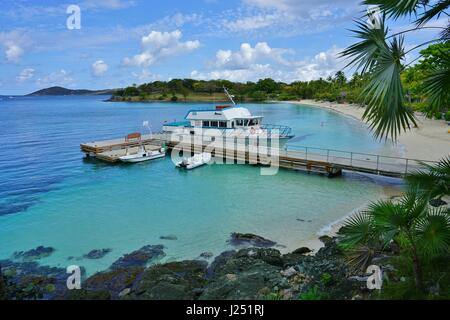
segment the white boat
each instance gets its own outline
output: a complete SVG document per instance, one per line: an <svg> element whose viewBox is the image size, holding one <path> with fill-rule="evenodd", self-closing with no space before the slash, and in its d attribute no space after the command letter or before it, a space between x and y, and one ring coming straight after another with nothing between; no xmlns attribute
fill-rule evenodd
<svg viewBox="0 0 450 320"><path fill-rule="evenodd" d="M135 163L153 160L165 157L166 153L165 148L162 148L158 150L148 151L145 150L145 148L140 148L138 152L134 154L128 154L119 158L121 162L130 163Z"/></svg>
<svg viewBox="0 0 450 320"><path fill-rule="evenodd" d="M263 116L255 116L246 108L237 106L232 97L224 87L224 89L232 104L231 106L218 106L214 109L204 110L190 110L187 114L184 121L164 124L162 132L166 135L167 140L175 143L188 140L193 137L200 137L204 145L222 139L228 143L243 144L247 145L254 143L271 147L277 146L282 147L294 136L290 127L279 125L271 125L263 124Z"/></svg>
<svg viewBox="0 0 450 320"><path fill-rule="evenodd" d="M189 170L202 166L210 162L212 157L210 153L202 153L200 154L196 154L192 157L190 158L186 158L176 164L177 168L183 168Z"/></svg>

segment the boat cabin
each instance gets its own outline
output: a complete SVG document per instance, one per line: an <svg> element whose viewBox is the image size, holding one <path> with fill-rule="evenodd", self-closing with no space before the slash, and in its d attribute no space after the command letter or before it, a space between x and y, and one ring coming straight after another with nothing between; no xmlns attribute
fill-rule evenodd
<svg viewBox="0 0 450 320"><path fill-rule="evenodd" d="M199 128L224 129L246 129L256 127L258 127L262 124L263 116L252 116L248 109L240 107L217 106L215 110L195 110L189 111L185 119L189 122L191 127Z"/></svg>

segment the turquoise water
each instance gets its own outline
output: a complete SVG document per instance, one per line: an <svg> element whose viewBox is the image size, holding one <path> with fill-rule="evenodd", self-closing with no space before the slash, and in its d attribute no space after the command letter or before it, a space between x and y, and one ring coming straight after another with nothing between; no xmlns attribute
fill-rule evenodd
<svg viewBox="0 0 450 320"><path fill-rule="evenodd" d="M106 97L42 97L38 98L18 98L0 101L0 142L2 149L0 156L0 258L9 258L14 251L30 249L42 245L56 247L56 252L40 263L64 267L74 263L84 266L89 273L105 269L120 256L148 244L165 244L165 261L194 258L207 250L217 254L229 248L226 242L231 232L252 232L271 239L288 248L295 248L303 241L314 236L319 229L381 194L388 181L355 174L347 174L340 178L334 179L282 170L276 176L261 176L259 168L245 165L212 165L188 172L176 170L170 158L133 165L107 165L94 160L85 160L78 149L81 142L118 137L141 129L142 122L148 119L154 131L158 131L164 121L182 120L189 109L198 108L198 104L138 103L106 103L101 101ZM294 145L321 147L372 153L394 154L395 150L390 146L374 141L366 127L357 121L322 109L286 104L247 104L255 114L264 114L266 123L290 125L297 137L290 142ZM100 260L77 259L69 261L68 257L81 257L92 249L111 248L112 252ZM159 240L159 236L172 235L179 237L176 241ZM311 220L311 222L301 222L296 219Z"/></svg>

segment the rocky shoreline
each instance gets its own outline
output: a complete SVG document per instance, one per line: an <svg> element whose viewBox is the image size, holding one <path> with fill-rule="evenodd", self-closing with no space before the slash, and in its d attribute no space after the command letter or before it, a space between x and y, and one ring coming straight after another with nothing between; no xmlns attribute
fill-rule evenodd
<svg viewBox="0 0 450 320"><path fill-rule="evenodd" d="M24 260L19 261L5 260L0 262L2 276L0 278L0 299L44 299L49 300L96 299L107 300L111 299L190 300L209 300L240 299L273 300L360 299L369 297L364 278L350 270L335 238L321 237L324 246L313 256L309 248L300 248L288 254L281 254L275 247L276 243L256 235L233 233L229 242L237 249L224 252L208 263L212 256L208 253L196 260L192 260L155 264L164 254L164 245L148 245L123 256L113 263L109 269L86 278L82 269L83 281L81 290L68 290L66 284L68 275L65 269L42 266L37 262L42 252L47 255L52 249L43 246L29 251L35 255L36 261ZM90 255L94 260L108 253L110 248L90 251Z"/></svg>

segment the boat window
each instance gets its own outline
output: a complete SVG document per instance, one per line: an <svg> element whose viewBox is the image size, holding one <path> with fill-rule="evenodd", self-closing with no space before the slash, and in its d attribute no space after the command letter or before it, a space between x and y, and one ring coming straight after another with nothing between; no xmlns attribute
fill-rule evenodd
<svg viewBox="0 0 450 320"><path fill-rule="evenodd" d="M209 127L210 125L209 121L203 121L203 127Z"/></svg>
<svg viewBox="0 0 450 320"><path fill-rule="evenodd" d="M249 124L249 120L244 120L244 126L248 126Z"/></svg>
<svg viewBox="0 0 450 320"><path fill-rule="evenodd" d="M211 121L211 127L217 127L218 126L218 122L216 121Z"/></svg>
<svg viewBox="0 0 450 320"><path fill-rule="evenodd" d="M223 121L220 121L219 123L219 127L222 128L227 128L227 122Z"/></svg>
<svg viewBox="0 0 450 320"><path fill-rule="evenodd" d="M243 126L243 120L237 120L236 122L237 126Z"/></svg>
<svg viewBox="0 0 450 320"><path fill-rule="evenodd" d="M249 121L249 126L254 126L255 125L255 121L253 119Z"/></svg>
<svg viewBox="0 0 450 320"><path fill-rule="evenodd" d="M235 123L233 120L231 123L231 128L235 128Z"/></svg>

